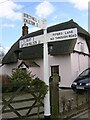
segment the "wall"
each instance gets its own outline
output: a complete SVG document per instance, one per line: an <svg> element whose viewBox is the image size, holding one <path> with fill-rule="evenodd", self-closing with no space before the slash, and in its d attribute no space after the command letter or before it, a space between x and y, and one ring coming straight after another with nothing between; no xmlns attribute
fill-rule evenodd
<svg viewBox="0 0 90 120"><path fill-rule="evenodd" d="M71 61L72 67L72 80L75 80L78 75L84 70L87 68L88 68L88 56L85 56L81 54L77 53L72 53L71 57L72 63Z"/></svg>
<svg viewBox="0 0 90 120"><path fill-rule="evenodd" d="M78 37L74 50L78 51L76 52L71 54L71 59L72 73L72 80L73 80L84 70L89 67L89 61L90 57L89 59L88 55L85 55L77 52L81 52L84 53L89 54L88 46L87 45L85 39L79 36ZM83 43L84 44L84 48L82 52L80 48L80 47L80 43Z"/></svg>
<svg viewBox="0 0 90 120"><path fill-rule="evenodd" d="M69 55L63 55L59 56L49 56L49 68L52 67L50 66L59 65L59 74L61 78L60 85L60 87L70 87L70 84L72 80L71 79L71 56ZM51 76L51 73L50 74Z"/></svg>
<svg viewBox="0 0 90 120"><path fill-rule="evenodd" d="M12 69L13 69L17 68L20 63L20 61L17 62L19 63L10 64L6 64L0 67L0 75L11 75L12 71Z"/></svg>
<svg viewBox="0 0 90 120"><path fill-rule="evenodd" d="M70 87L70 83L72 82L71 77L71 56L69 55L63 55L59 56L49 56L49 78L51 75L51 68L50 70L51 66L59 65L59 74L61 78L60 85L61 88L62 86L65 87ZM29 70L32 71L32 74L36 74L36 76L37 76L41 79L43 80L43 62L41 59L34 61L39 65L41 66L37 68L32 67L34 68L31 68L30 66Z"/></svg>
<svg viewBox="0 0 90 120"><path fill-rule="evenodd" d="M35 74L35 77L38 77L43 80L43 60L42 59L38 59L34 61L41 67L31 67L30 66L29 71L31 71L34 76Z"/></svg>
<svg viewBox="0 0 90 120"><path fill-rule="evenodd" d="M74 48L74 50L81 52L82 52L80 48L81 43L85 44L84 45L84 51L83 52L87 54L89 54L89 52L87 44L84 38L83 38L79 36L78 37L76 44Z"/></svg>
<svg viewBox="0 0 90 120"><path fill-rule="evenodd" d="M59 65L59 75L61 76L60 87L70 87L72 83L72 82L78 75L79 74L85 69L88 67L89 62L90 63L89 59L90 60L87 55L80 54L75 52L76 53L72 53L70 56L69 54L65 55L53 56L49 56L49 76L51 76L51 66L58 65ZM43 80L43 61L42 59L38 59L34 61L41 67L30 67L29 70L30 72L31 70L33 75L37 74L36 75L36 77L38 77ZM17 62L19 63L5 65L1 67L0 68L0 73L2 74L6 74L10 75L13 68L15 68L19 65L21 61ZM80 43L82 42L84 45L84 53L89 54L88 48L86 42L84 38L78 36L78 37L74 50L75 50L79 52L80 52Z"/></svg>
<svg viewBox="0 0 90 120"><path fill-rule="evenodd" d="M90 69L90 56L88 59L88 65ZM90 55L90 54L89 53L89 55Z"/></svg>

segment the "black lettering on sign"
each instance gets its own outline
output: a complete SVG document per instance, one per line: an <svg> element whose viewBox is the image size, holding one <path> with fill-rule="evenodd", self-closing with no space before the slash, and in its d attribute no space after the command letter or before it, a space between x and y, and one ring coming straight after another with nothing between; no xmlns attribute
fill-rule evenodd
<svg viewBox="0 0 90 120"><path fill-rule="evenodd" d="M73 30L69 30L71 31L66 31L65 34L73 33Z"/></svg>
<svg viewBox="0 0 90 120"><path fill-rule="evenodd" d="M50 40L54 40L54 36L53 38L50 38Z"/></svg>

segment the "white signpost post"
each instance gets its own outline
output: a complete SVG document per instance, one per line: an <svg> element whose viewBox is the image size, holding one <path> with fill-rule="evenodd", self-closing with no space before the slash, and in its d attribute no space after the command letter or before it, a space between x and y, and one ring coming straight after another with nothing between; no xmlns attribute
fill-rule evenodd
<svg viewBox="0 0 90 120"><path fill-rule="evenodd" d="M46 41L45 43L46 40L47 42L46 37L47 31L46 25L46 21L44 19L42 20L37 20L36 18L29 15L25 13L23 15L23 19L25 23L31 24L37 27L39 27L43 29L44 31L44 42L43 41L44 46L43 55L44 59L43 57L44 67L44 80L47 86L48 85L49 87L49 81L48 66L48 46ZM50 118L51 115L50 110L50 98L49 89L46 95L45 94L44 103L44 115L45 119ZM30 43L30 40L27 40L29 44L26 44L25 46L29 46L30 44L34 45L37 43L41 43L40 42L40 40L38 40L39 39L37 38L36 38L38 41L39 42L35 42L35 40L36 39L31 38L31 41L33 42ZM24 46L22 44L23 43L21 40L20 45L20 47Z"/></svg>
<svg viewBox="0 0 90 120"><path fill-rule="evenodd" d="M38 27L42 28L44 31L44 35L40 35L35 37L31 37L20 40L19 44L19 48L27 47L35 45L42 44L42 42L44 46L43 55L44 59L43 57L44 67L44 80L47 86L48 85L49 87L49 73L48 68L49 70L48 63L48 42L60 41L65 40L72 39L76 39L77 37L77 28L73 28L59 31L55 32L52 32L47 34L46 22L45 20L41 21L36 19L36 18L29 15L25 13L23 15L23 20L24 22L35 26ZM50 118L51 113L50 112L50 94L48 89L48 92L45 97L44 100L44 115L45 119Z"/></svg>

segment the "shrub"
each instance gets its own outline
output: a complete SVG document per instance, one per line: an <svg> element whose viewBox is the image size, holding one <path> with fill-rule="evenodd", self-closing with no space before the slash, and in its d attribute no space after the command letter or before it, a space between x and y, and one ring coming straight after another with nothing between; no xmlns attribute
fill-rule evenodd
<svg viewBox="0 0 90 120"><path fill-rule="evenodd" d="M45 82L36 77L32 82L31 80L31 89L36 90L34 91L38 92L44 96L45 96L46 92L47 94L48 88L48 87L45 83Z"/></svg>
<svg viewBox="0 0 90 120"><path fill-rule="evenodd" d="M3 92L11 92L12 90L12 92L16 91L19 87L23 85L24 87L24 89L22 90L26 91L27 89L28 93L31 89L32 90L37 93L42 94L40 95L44 97L47 92L48 88L48 87L45 83L45 82L36 77L36 78L34 78L35 76L30 73L32 72L29 73L25 70L19 69L15 69L17 70L13 71L11 76L8 76L8 78L10 82L9 86L6 84L3 85Z"/></svg>
<svg viewBox="0 0 90 120"><path fill-rule="evenodd" d="M25 70L19 69L15 69L17 70L13 71L11 76L9 76L9 81L10 79L11 83L18 85L26 84L30 84L31 80L32 82L31 72L29 73Z"/></svg>
<svg viewBox="0 0 90 120"><path fill-rule="evenodd" d="M37 111L38 117L39 119L39 114L40 106L44 104L40 101L43 100L44 97L48 90L48 87L45 83L45 82L36 77L37 78L32 78L35 76L31 74L31 72L29 73L25 70L20 69L16 69L16 71L13 71L11 76L9 76L9 80L11 81L11 85L9 87L7 86L3 86L4 93L5 92L9 92L13 91L13 92L18 90L18 88L20 88L19 91L21 88L25 88L22 90L25 90L26 93L26 90L31 93L34 97L37 103L38 110Z"/></svg>

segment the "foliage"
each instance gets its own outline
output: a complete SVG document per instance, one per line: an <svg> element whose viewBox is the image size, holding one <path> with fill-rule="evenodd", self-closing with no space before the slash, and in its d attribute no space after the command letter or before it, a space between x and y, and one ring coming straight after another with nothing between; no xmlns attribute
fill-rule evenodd
<svg viewBox="0 0 90 120"><path fill-rule="evenodd" d="M31 72L29 73L25 70L20 69L16 69L16 71L13 71L11 76L9 76L9 80L11 81L11 86L7 87L8 86L3 86L3 88L4 92L17 91L18 91L19 88L23 86L24 86L24 90L26 93L26 90L32 94L37 102L38 112L37 110L38 117L39 119L39 113L41 101L44 97L48 90L48 86L45 84L45 82L36 77L37 78L32 78L35 77L35 76L31 74Z"/></svg>
<svg viewBox="0 0 90 120"><path fill-rule="evenodd" d="M48 87L45 83L45 82L36 77L33 81L32 80L30 85L31 89L35 91L35 95L38 97L35 97L37 100L38 111L37 112L38 118L40 118L39 114L40 106L40 102L41 100L40 99L44 98L48 90Z"/></svg>
<svg viewBox="0 0 90 120"><path fill-rule="evenodd" d="M45 82L36 77L31 83L31 88L35 90L35 91L41 93L39 94L45 95L47 93L48 89L48 87L45 83Z"/></svg>
<svg viewBox="0 0 90 120"><path fill-rule="evenodd" d="M17 70L13 71L11 76L8 76L8 78L10 82L9 86L6 85L8 84L3 84L3 91L1 92L5 91L4 92L16 91L20 86L24 85L25 87L24 91L25 90L28 90L28 92L31 90L35 92L40 94L40 96L45 96L46 92L47 94L48 88L44 81L43 81L36 77L35 79L35 75L32 75L30 71L30 73L25 70L19 69L15 69Z"/></svg>
<svg viewBox="0 0 90 120"><path fill-rule="evenodd" d="M17 70L13 71L11 76L9 76L9 78L13 84L21 85L24 84L30 84L30 83L33 79L31 76L31 72L29 73L25 70L19 69L15 69Z"/></svg>

